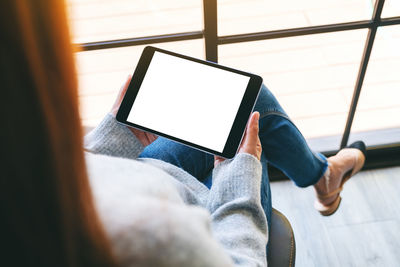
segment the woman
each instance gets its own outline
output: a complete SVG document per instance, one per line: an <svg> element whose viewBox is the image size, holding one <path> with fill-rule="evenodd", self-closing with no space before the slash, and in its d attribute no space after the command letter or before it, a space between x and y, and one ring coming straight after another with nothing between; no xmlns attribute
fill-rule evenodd
<svg viewBox="0 0 400 267"><path fill-rule="evenodd" d="M125 84L115 105L99 126L85 138L87 152L84 156L77 98L77 83L64 6L61 1L41 0L33 1L9 0L0 2L2 40L0 50L2 96L0 101L2 129L1 134L2 172L0 180L0 236L2 265L8 266L262 266L266 265L266 250L271 204L266 166L266 161L282 170L300 186L314 185L317 193L316 208L324 215L333 214L340 202L340 191L344 182L362 167L364 160L362 143L357 144L359 149L349 148L341 150L336 156L328 159L311 151L298 130L287 117L271 93L264 87L251 117L238 155L232 160L223 160L163 139L117 124L113 118L129 81ZM211 186L207 176L214 164Z"/></svg>

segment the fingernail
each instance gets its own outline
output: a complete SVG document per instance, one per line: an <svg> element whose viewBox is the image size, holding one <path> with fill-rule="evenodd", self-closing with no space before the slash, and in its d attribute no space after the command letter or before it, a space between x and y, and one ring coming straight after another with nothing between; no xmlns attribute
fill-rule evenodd
<svg viewBox="0 0 400 267"><path fill-rule="evenodd" d="M259 112L254 112L255 114L254 113L255 119L257 119L258 122L260 116Z"/></svg>

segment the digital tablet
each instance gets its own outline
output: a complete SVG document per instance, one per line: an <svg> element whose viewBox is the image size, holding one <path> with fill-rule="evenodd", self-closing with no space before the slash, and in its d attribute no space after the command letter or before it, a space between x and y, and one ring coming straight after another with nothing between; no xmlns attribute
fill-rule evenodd
<svg viewBox="0 0 400 267"><path fill-rule="evenodd" d="M262 84L262 78L256 75L224 66L153 47L147 46L143 52L117 114L117 122L164 137L206 152L226 158L233 158L237 152L244 134L247 122L253 109Z"/></svg>

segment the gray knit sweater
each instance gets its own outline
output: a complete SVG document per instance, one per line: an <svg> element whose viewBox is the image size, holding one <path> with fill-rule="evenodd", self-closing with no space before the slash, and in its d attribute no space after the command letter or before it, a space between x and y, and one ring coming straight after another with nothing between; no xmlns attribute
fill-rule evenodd
<svg viewBox="0 0 400 267"><path fill-rule="evenodd" d="M187 267L202 266L208 267L219 266L266 266L267 222L260 201L261 167L260 162L252 155L240 153L232 160L227 160L217 166L213 171L213 184L210 190L188 173L168 163L152 159L136 159L144 147L126 126L118 124L110 114L99 125L85 137L86 158L90 181L95 199L97 209L121 266L183 266Z"/></svg>

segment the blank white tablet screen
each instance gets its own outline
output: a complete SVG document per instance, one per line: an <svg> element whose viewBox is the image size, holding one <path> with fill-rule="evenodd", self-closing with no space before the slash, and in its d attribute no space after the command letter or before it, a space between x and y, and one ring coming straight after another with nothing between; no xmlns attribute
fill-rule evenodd
<svg viewBox="0 0 400 267"><path fill-rule="evenodd" d="M250 78L246 76L219 69L156 51L149 66L142 84L128 117L127 121L213 150L222 153Z"/></svg>

